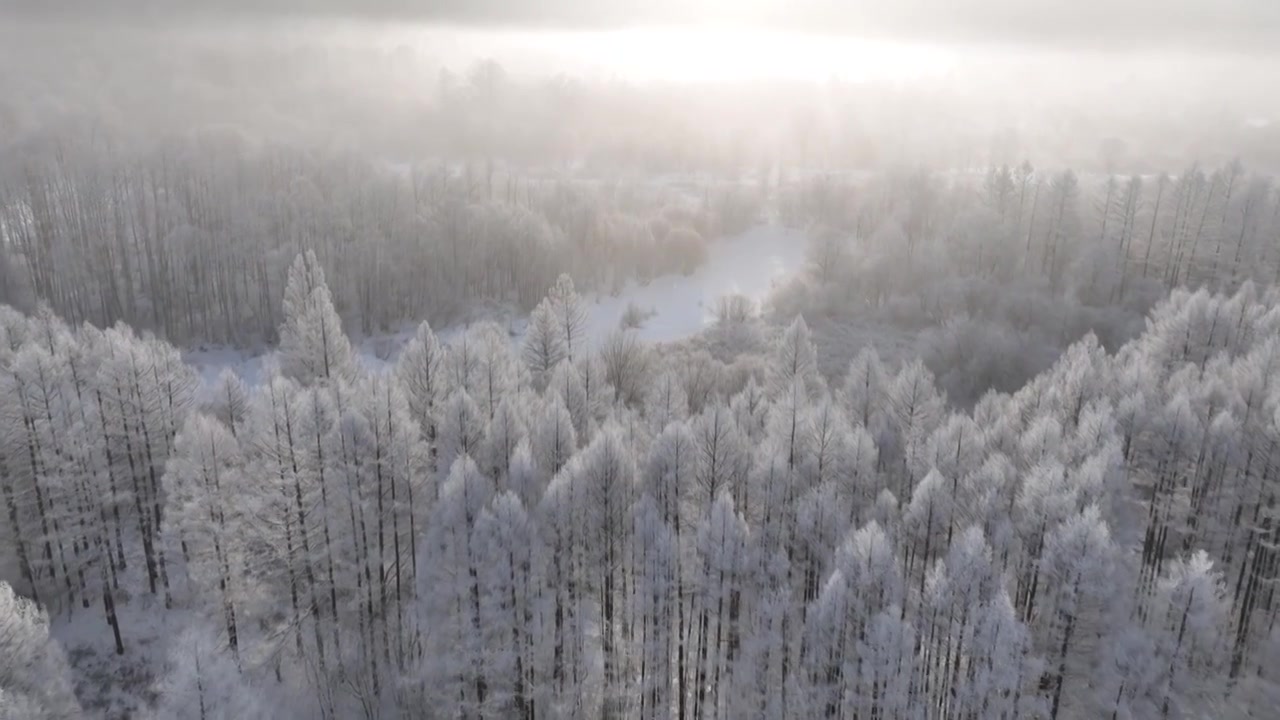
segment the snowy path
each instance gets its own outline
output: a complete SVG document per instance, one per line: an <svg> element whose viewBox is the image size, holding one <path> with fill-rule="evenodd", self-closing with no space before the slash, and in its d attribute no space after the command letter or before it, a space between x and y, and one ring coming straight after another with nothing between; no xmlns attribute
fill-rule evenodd
<svg viewBox="0 0 1280 720"><path fill-rule="evenodd" d="M643 285L631 282L618 295L585 294L589 310L588 332L594 343L601 343L617 328L629 304L652 313L637 332L640 338L649 342L671 342L694 335L711 323L715 302L724 295L742 294L761 304L779 283L803 267L808 239L804 233L774 225L760 225L736 237L723 238L710 243L707 261L690 275L663 275ZM230 366L248 385L259 385L274 353L218 348L186 352L184 358L198 370L204 388L212 387L222 370ZM412 337L412 329L399 333L376 336L357 343L361 362L369 371L381 371L388 367L405 343ZM461 325L436 329L445 343L460 334ZM523 319L511 321L514 342L519 342L524 327Z"/></svg>

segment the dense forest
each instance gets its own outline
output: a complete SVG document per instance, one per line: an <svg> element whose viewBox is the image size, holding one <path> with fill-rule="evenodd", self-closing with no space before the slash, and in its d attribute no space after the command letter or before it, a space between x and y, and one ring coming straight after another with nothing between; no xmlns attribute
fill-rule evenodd
<svg viewBox="0 0 1280 720"><path fill-rule="evenodd" d="M604 288L694 266L705 252L705 236L741 230L754 218L759 202L746 192L725 185L688 203L661 186L611 188L496 172L492 165L405 170L350 156L300 152L284 146L250 147L237 137L214 134L138 157L85 148L76 160L62 160L64 149L33 153L17 172L0 175L0 222L7 240L0 248L0 270L11 277L0 293L11 305L41 300L70 321L107 327L120 320L178 343L222 342L243 344L275 340L286 270L296 253L310 248L330 272L335 303L352 328L367 334L425 318L441 323L463 320L480 305L501 303L529 311L560 272L571 271L583 282Z"/></svg>
<svg viewBox="0 0 1280 720"><path fill-rule="evenodd" d="M1280 702L1280 97L1263 91L1280 72L1280 16L1261 1L1205 10L1195 3L1057 2L655 2L640 10L584 0L436 3L388 0L0 3L0 720L790 719L1131 720L1273 717Z"/></svg>
<svg viewBox="0 0 1280 720"><path fill-rule="evenodd" d="M1142 318L1165 292L1183 285L1230 291L1246 279L1270 285L1280 274L1280 197L1270 176L1247 171L1237 160L1216 169L1194 165L1175 175L1099 175L1021 165L968 173L898 170L866 176L761 168L731 180L695 175L683 182L525 173L486 162L407 169L352 156L246 144L238 136L213 133L140 155L114 153L101 148L56 146L15 156L14 171L0 175L0 220L7 242L0 246L0 300L30 309L42 301L67 320L108 327L119 320L178 344L274 342L281 317L279 303L289 262L300 252L312 249L328 274L334 303L348 330L363 336L427 320L441 326L475 318L480 307L501 307L527 313L560 273L569 273L582 288L607 292L669 272L688 272L704 258L707 244L770 216L812 231L814 274L776 299L781 315L882 317L896 325L935 325L962 307L970 322L989 319L1045 334L1069 325L1068 338L1036 338L1058 349L1092 329L1113 349L1141 329ZM1015 318L1016 312L1056 315Z"/></svg>
<svg viewBox="0 0 1280 720"><path fill-rule="evenodd" d="M318 255L307 251L291 263L283 292L276 368L258 388L229 373L207 394L172 345L122 326L67 325L46 307L30 316L7 310L0 325L0 461L4 477L6 574L23 599L6 590L4 686L12 717L76 717L92 693L73 694L69 660L49 635L50 615L94 623L123 657L134 651L147 613L181 613L189 619L148 691L156 717L1103 717L1195 717L1259 712L1275 700L1277 542L1275 460L1280 297L1247 281L1233 295L1178 289L1155 307L1142 333L1109 354L1091 334L1015 393L986 392L970 411L954 407L919 360L891 366L866 347L835 378L820 372L810 329L800 317L769 336L767 351L752 366L683 362L620 333L597 349L584 344L585 304L565 275L538 304L518 346L496 324L479 322L445 346L425 322L388 374L364 371L343 331ZM720 326L760 322L727 312ZM125 622L122 605L146 608Z"/></svg>

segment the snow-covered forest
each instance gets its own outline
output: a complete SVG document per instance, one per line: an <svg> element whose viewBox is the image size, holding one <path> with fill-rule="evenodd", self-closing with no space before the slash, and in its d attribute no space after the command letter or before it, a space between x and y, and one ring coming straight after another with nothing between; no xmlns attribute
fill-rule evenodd
<svg viewBox="0 0 1280 720"><path fill-rule="evenodd" d="M0 3L0 720L790 719L1122 720L1274 717L1280 688L1280 100L1257 89L1280 73L1278 15L1243 1L1201 17L1183 0L1155 25L1128 0L1078 0L1079 11L1013 14L998 0L960 0L922 15L814 13L810 0L753 0L769 32L710 15L707 26L648 27L668 6L623 12L582 0L453 4L416 26L401 0L323 0L345 20L288 0L175 2L172 19L148 1L68 2L57 12ZM857 21L890 36L859 39L841 23ZM1076 15L1108 19L1080 31Z"/></svg>
<svg viewBox="0 0 1280 720"><path fill-rule="evenodd" d="M867 345L834 374L824 372L804 317L777 329L729 301L702 340L721 353L732 340L760 349L719 360L703 348L661 352L620 331L598 347L585 341L585 303L566 274L539 301L518 344L495 322L476 322L445 345L425 322L386 373L363 370L345 333L318 253L301 253L285 273L275 367L253 388L228 371L208 393L171 344L126 326L68 325L46 305L29 316L7 309L0 324L0 408L8 580L27 600L10 597L4 678L18 717L76 717L80 704L116 703L98 676L157 644L157 615L173 633L135 712L167 717L288 717L598 717L1087 717L1220 716L1259 710L1275 698L1277 536L1273 445L1280 436L1275 366L1280 359L1280 296L1241 276L1269 272L1259 225L1181 195L1225 187L1220 173L1158 183L1193 224L1230 228L1203 238L1175 233L1148 254L1151 218L1114 199L1099 240L1127 262L1087 263L1093 232L1057 229L1065 210L1034 232L1028 255L995 249L969 271L980 277L1015 272L1116 298L1190 276L1232 289L1175 290L1155 307L1140 334L1109 352L1089 333L1013 394L988 391L970 409L956 406L920 360L887 363ZM875 293L848 274L861 272L833 220L817 234L804 287L809 310L825 318L836 286L892 298L894 277ZM49 633L50 616L101 639L80 651L78 674ZM893 243L925 272L946 243L924 230L919 244ZM1024 241L1015 212L1001 226L997 207L989 242ZM978 197L1001 197L998 169ZM1074 231L1056 266L1053 238ZM870 239L905 231L893 220Z"/></svg>
<svg viewBox="0 0 1280 720"><path fill-rule="evenodd" d="M5 188L0 223L9 229L10 252L20 253L29 269L5 285L13 303L25 289L72 322L89 321L105 328L120 320L180 343L272 341L281 318L279 300L288 263L303 249L312 249L328 268L342 267L331 287L337 306L366 334L413 320L456 321L482 303L511 303L528 311L562 270L599 286L695 267L705 252L704 235L744 229L757 210L747 193L724 186L693 208L669 203L663 188L632 187L617 193L577 184L496 175L490 168L468 166L462 176L445 168L404 171L349 157L318 157L280 147L257 150L239 145L234 137L211 137L127 159L89 153L77 162L31 161Z"/></svg>

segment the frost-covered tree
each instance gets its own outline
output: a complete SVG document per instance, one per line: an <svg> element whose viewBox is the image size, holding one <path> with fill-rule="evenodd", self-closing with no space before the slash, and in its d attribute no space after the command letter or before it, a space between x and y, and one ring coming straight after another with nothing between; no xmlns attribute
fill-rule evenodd
<svg viewBox="0 0 1280 720"><path fill-rule="evenodd" d="M405 395L410 414L417 423L429 448L432 470L436 470L438 423L438 409L448 394L443 371L444 350L428 323L423 322L398 358L394 374Z"/></svg>
<svg viewBox="0 0 1280 720"><path fill-rule="evenodd" d="M233 435L238 437L249 412L252 396L249 386L232 370L228 368L219 374L213 396L207 404L210 413L226 426Z"/></svg>
<svg viewBox="0 0 1280 720"><path fill-rule="evenodd" d="M769 371L769 382L771 390L775 395L787 392L794 383L800 383L808 393L816 392L820 383L820 376L818 372L816 353L809 328L802 317L796 317L774 344Z"/></svg>
<svg viewBox="0 0 1280 720"><path fill-rule="evenodd" d="M694 499L703 508L709 508L721 492L729 492L737 504L747 506L749 502L746 474L749 468L749 456L746 439L728 407L722 403L718 402L707 406L690 424L694 443L698 456L694 480Z"/></svg>
<svg viewBox="0 0 1280 720"><path fill-rule="evenodd" d="M172 639L165 665L153 688L158 700L150 715L156 719L188 716L205 720L290 718L315 709L295 706L296 700L260 686L242 672L225 643L225 636L215 627L198 624L188 628Z"/></svg>
<svg viewBox="0 0 1280 720"><path fill-rule="evenodd" d="M568 356L563 334L557 323L557 319L550 303L544 301L533 310L529 317L521 352L521 357L538 387L545 386L552 370Z"/></svg>
<svg viewBox="0 0 1280 720"><path fill-rule="evenodd" d="M488 474L500 485L505 485L512 466L512 462L517 446L528 436L525 414L528 410L522 406L524 397L511 393L501 400L489 422L482 450L480 454L484 459L483 466Z"/></svg>
<svg viewBox="0 0 1280 720"><path fill-rule="evenodd" d="M580 359L586 353L586 305L577 291L573 289L573 279L565 275L561 275L547 293L547 298L543 301L553 319L566 359L572 363Z"/></svg>
<svg viewBox="0 0 1280 720"><path fill-rule="evenodd" d="M645 411L656 432L661 432L671 422L681 421L687 418L689 411L688 399L678 376L669 370L660 373L648 390L645 405Z"/></svg>
<svg viewBox="0 0 1280 720"><path fill-rule="evenodd" d="M564 362L556 367L548 384L547 395L558 397L568 412L577 435L586 440L590 437L592 415L588 393L584 379L576 363Z"/></svg>
<svg viewBox="0 0 1280 720"><path fill-rule="evenodd" d="M16 594L6 582L0 582L0 650L3 658L0 662L0 713L35 720L71 720L82 716L82 710L73 691L72 678L66 658L56 640L50 637L48 615L33 602Z"/></svg>
<svg viewBox="0 0 1280 720"><path fill-rule="evenodd" d="M1153 695L1163 699L1159 706L1161 715L1192 716L1200 712L1210 712L1221 695L1220 683L1227 656L1224 630L1227 626L1230 614L1222 579L1205 552L1201 551L1186 559L1173 561L1159 582L1148 617L1154 642L1156 684Z"/></svg>
<svg viewBox="0 0 1280 720"><path fill-rule="evenodd" d="M841 408L827 397L809 408L805 426L810 435L807 445L811 449L805 470L811 485L832 484L841 488L848 483L853 471L849 463L857 458L851 451L852 431Z"/></svg>
<svg viewBox="0 0 1280 720"><path fill-rule="evenodd" d="M807 682L813 691L808 712L812 714L838 713L842 705L854 712L868 712L889 700L883 694L890 685L897 687L891 702L898 705L908 698L895 696L906 689L900 686L908 682L897 663L901 653L874 643L897 638L906 629L898 626L881 628L889 637L877 636L877 627L889 621L883 614L888 610L900 617L905 592L890 538L878 524L871 523L848 534L837 550L832 570L806 619L805 637ZM885 658L872 651L878 649L891 654Z"/></svg>
<svg viewBox="0 0 1280 720"><path fill-rule="evenodd" d="M1099 631L1105 612L1111 578L1115 571L1115 549L1108 529L1095 505L1059 524L1046 540L1043 561L1043 573L1047 582L1043 611L1032 619L1039 629L1046 661L1046 674L1051 717L1058 717L1066 686L1071 678L1088 673L1086 639Z"/></svg>
<svg viewBox="0 0 1280 720"><path fill-rule="evenodd" d="M650 389L650 379L654 359L649 348L639 340L634 332L616 332L606 338L599 352L605 375L605 380L613 390L614 396L620 401L632 406L642 401Z"/></svg>
<svg viewBox="0 0 1280 720"><path fill-rule="evenodd" d="M544 553L539 545L538 529L515 494L508 492L496 496L489 507L481 511L474 532L480 591L481 641L483 645L481 660L486 687L485 713L496 716L530 718L537 717L536 695L549 676L537 660L535 645L544 632L546 606L542 590Z"/></svg>
<svg viewBox="0 0 1280 720"><path fill-rule="evenodd" d="M138 339L127 328L117 327L105 332L97 343L98 364L94 402L103 421L102 430L110 457L107 464L116 470L106 476L131 495L132 522L138 528L149 591L164 591L167 603L171 602L167 552L162 537L164 500L161 481L165 461L171 452L173 440L193 405L197 381L194 371L183 363L176 349L152 338Z"/></svg>
<svg viewBox="0 0 1280 720"><path fill-rule="evenodd" d="M923 596L927 581L929 569L939 548L945 548L949 542L948 534L954 512L954 506L947 487L950 483L934 468L916 485L903 514L903 532L906 545L906 574L909 581L917 585L918 592Z"/></svg>
<svg viewBox="0 0 1280 720"><path fill-rule="evenodd" d="M474 350L475 364L473 379L467 387L485 416L492 419L502 399L513 394L518 382L517 362L512 354L510 342L502 328L495 323L488 322L477 325L467 331L468 340L465 344Z"/></svg>
<svg viewBox="0 0 1280 720"><path fill-rule="evenodd" d="M460 389L454 391L442 405L438 422L439 466L448 469L452 474L453 465L457 459L464 456L471 457L480 455L487 423L481 410L465 390Z"/></svg>
<svg viewBox="0 0 1280 720"><path fill-rule="evenodd" d="M285 375L302 383L352 381L357 373L357 361L333 304L323 271L314 253L308 251L299 255L290 268L283 303L283 322L279 331L280 342L279 357L281 370Z"/></svg>
<svg viewBox="0 0 1280 720"><path fill-rule="evenodd" d="M693 681L692 713L694 717L718 716L733 699L739 651L744 635L744 620L750 600L749 574L754 566L748 527L744 518L735 512L730 494L722 491L709 507L697 530L695 545L697 553L694 571L694 596L691 602L693 625L691 632L693 643L691 650Z"/></svg>
<svg viewBox="0 0 1280 720"><path fill-rule="evenodd" d="M568 409L560 395L552 391L547 394L540 416L534 421L531 436L533 457L539 469L545 477L550 478L560 471L574 454L578 447L578 435Z"/></svg>
<svg viewBox="0 0 1280 720"><path fill-rule="evenodd" d="M365 470L356 474L363 506L360 511L368 513L367 529L362 530L363 553L370 585L366 598L371 627L377 626L384 655L394 654L397 666L403 666L408 652L406 606L412 599L416 588L417 544L425 525L430 499L436 495L430 473L427 447L412 416L407 398L397 383L376 375L358 386L356 407L365 422L354 425L364 431L353 438L352 461Z"/></svg>
<svg viewBox="0 0 1280 720"><path fill-rule="evenodd" d="M688 632L692 619L685 599L688 580L688 549L703 506L696 486L702 456L694 436L685 423L672 421L653 442L644 471L642 504L651 502L661 521L671 534L671 581L675 584L669 601L676 606L669 613L674 615L675 626L667 632L675 632L672 638L675 668L668 668L674 679L673 691L680 707L686 706L691 679L688 658ZM637 517L637 533L656 532L651 525L659 519L645 517L643 525ZM645 535L637 539L637 545L658 542L658 538Z"/></svg>
<svg viewBox="0 0 1280 720"><path fill-rule="evenodd" d="M1044 705L1035 691L1043 665L1042 661L1031 654L1031 639L1025 627L1017 618L1008 596L1001 587L994 597L981 606L975 618L972 639L974 649L969 661L972 672L965 675L957 694L958 711L968 710L982 716L1008 718L1044 715Z"/></svg>
<svg viewBox="0 0 1280 720"><path fill-rule="evenodd" d="M425 639L428 645L419 659L421 671L415 674L427 698L471 717L484 715L494 700L492 686L494 680L488 673L481 577L481 551L476 528L493 493L492 483L481 473L474 462L464 454L456 459L442 488L440 500L433 509L420 553L423 565L418 570L420 579L419 593L424 600L419 621L429 631Z"/></svg>
<svg viewBox="0 0 1280 720"><path fill-rule="evenodd" d="M913 483L923 477L928 471L925 458L927 439L943 419L945 402L935 387L932 373L918 360L903 367L886 389L885 400L891 425L894 430L895 448L902 461L901 480L896 492L905 497Z"/></svg>
<svg viewBox="0 0 1280 720"><path fill-rule="evenodd" d="M535 508L541 500L547 479L538 467L534 457L529 438L525 437L518 442L512 454L507 479L507 490L516 494L526 508Z"/></svg>
<svg viewBox="0 0 1280 720"><path fill-rule="evenodd" d="M255 518L253 534L263 545L258 561L275 571L262 573L263 590L279 588L278 597L289 596L289 614L286 625L291 628L296 655L313 662L321 678L328 673L331 659L325 654L330 625L336 618L322 614L322 597L327 555L322 545L322 526L319 502L318 476L308 471L307 460L314 438L308 441L301 394L291 381L278 376L271 379L255 396L248 423L252 452L247 471L262 479L260 513L276 522L262 522Z"/></svg>
<svg viewBox="0 0 1280 720"><path fill-rule="evenodd" d="M248 588L241 587L244 571L244 500L248 495L248 480L244 473L244 459L240 445L230 431L217 420L200 414L191 416L176 438L174 451L166 466L164 478L167 506L165 517L168 538L180 538L187 571L193 585L193 594L220 606L230 654L238 660L239 651L237 605L241 606L241 624L243 620L243 596Z"/></svg>
<svg viewBox="0 0 1280 720"><path fill-rule="evenodd" d="M624 594L628 517L637 486L634 458L617 427L606 427L570 462L565 471L569 478L574 505L575 532L584 544L577 573L585 591L591 594L598 605L600 622L599 633L603 670L602 701L607 712L621 702L622 661L623 654L619 645L626 623L623 616L625 605Z"/></svg>
<svg viewBox="0 0 1280 720"><path fill-rule="evenodd" d="M684 690L683 683L672 683L676 653L684 636L682 623L676 623L677 605L683 612L683 600L679 591L678 541L672 528L663 518L660 510L652 495L645 493L636 504L634 511L630 562L634 571L629 612L635 632L634 642L638 647L638 679L636 683L638 716L642 718L661 718L669 716L673 705L674 693Z"/></svg>

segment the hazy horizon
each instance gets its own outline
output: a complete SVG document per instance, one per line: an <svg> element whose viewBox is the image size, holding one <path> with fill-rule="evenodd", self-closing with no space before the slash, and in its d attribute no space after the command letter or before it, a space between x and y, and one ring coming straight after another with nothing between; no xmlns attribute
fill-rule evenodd
<svg viewBox="0 0 1280 720"><path fill-rule="evenodd" d="M1178 30L1153 43L1089 42L1066 31L1049 43L1033 39L1049 25L1026 22L980 34L895 31L855 32L839 22L824 29L802 22L777 25L666 19L564 23L553 13L534 17L515 12L509 18L424 12L397 19L378 11L342 15L340 2L304 13L286 1L251 12L237 3L185 4L162 11L145 3L126 3L115 13L61 2L40 12L10 2L8 12L17 20L0 30L0 130L0 146L48 134L50 127L65 123L121 124L105 136L154 138L217 126L249 137L304 140L383 154L409 162L449 152L406 134L440 108L440 83L447 77L466 78L481 62L496 62L511 87L527 91L567 82L593 117L568 117L569 123L588 123L578 140L599 144L612 132L600 114L616 112L620 103L690 130L695 117L730 134L782 133L797 121L828 134L855 132L893 162L920 163L915 138L951 147L928 164L949 168L1021 160L1076 165L1094 162L1101 142L1123 142L1133 157L1117 169L1169 172L1196 160L1216 162L1235 156L1269 167L1280 166L1280 97L1265 88L1280 72L1278 48L1247 40L1270 32L1272 11L1263 6L1239 44L1202 40L1180 44ZM1017 147L994 154L991 148L1016 135ZM397 128L377 132L364 118ZM579 157L592 148L579 144L573 152Z"/></svg>
<svg viewBox="0 0 1280 720"><path fill-rule="evenodd" d="M79 0L3 0L0 13L61 20L190 21L205 23L219 18L358 19L512 29L622 29L634 27L772 29L900 41L983 43L1129 50L1135 47L1218 48L1235 52L1252 48L1274 54L1280 46L1280 8L1267 0L1163 0L949 0L902 0L890 4L861 0L655 0L641 5L623 0L315 0Z"/></svg>

